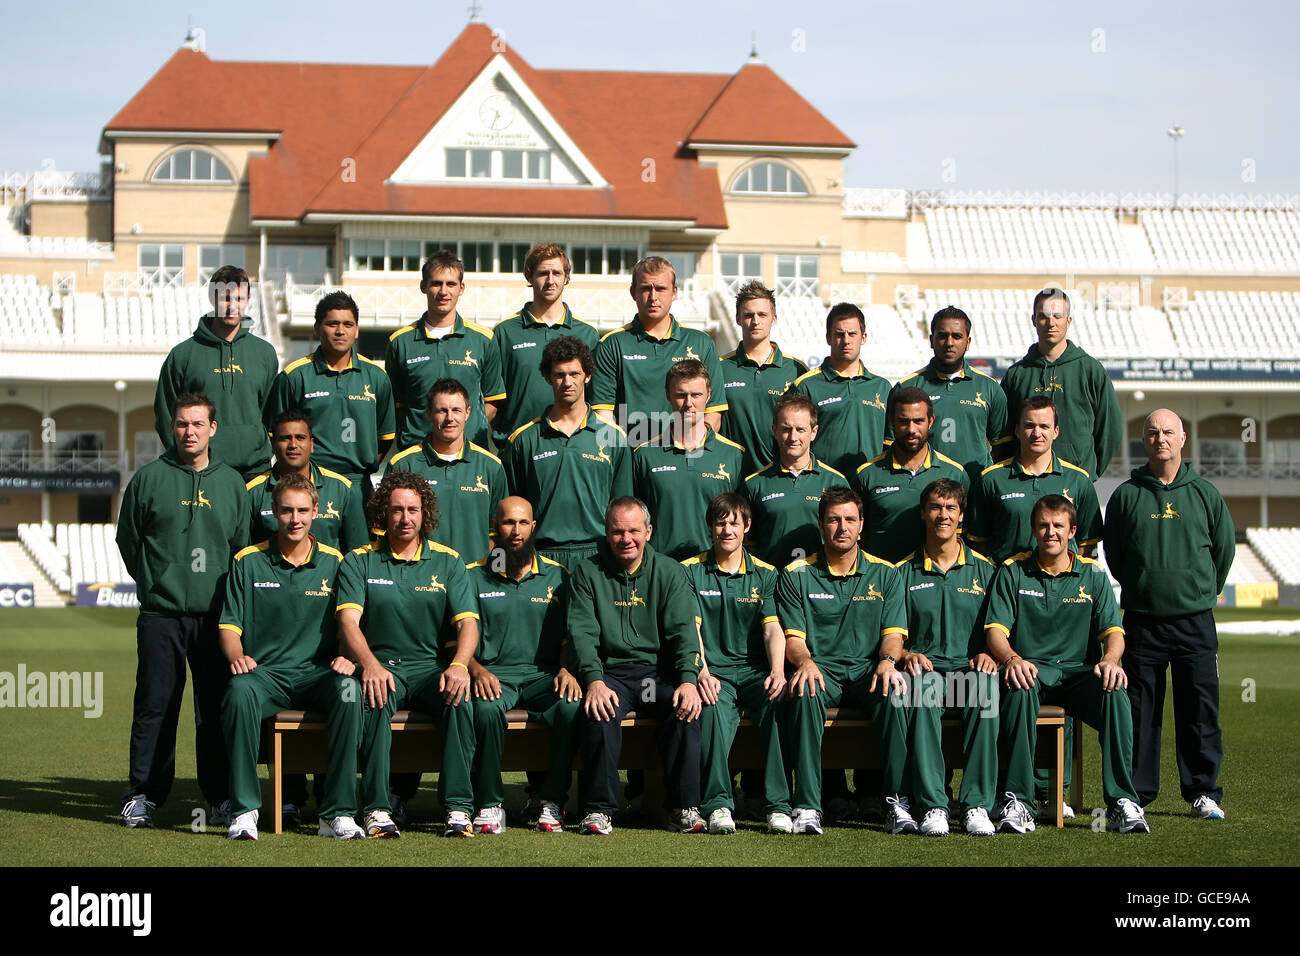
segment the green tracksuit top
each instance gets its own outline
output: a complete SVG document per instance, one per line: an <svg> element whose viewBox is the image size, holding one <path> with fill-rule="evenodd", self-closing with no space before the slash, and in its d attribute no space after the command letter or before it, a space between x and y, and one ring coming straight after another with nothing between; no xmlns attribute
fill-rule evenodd
<svg viewBox="0 0 1300 956"><path fill-rule="evenodd" d="M651 512L656 550L679 561L698 553L710 544L710 534L704 518L709 504L719 493L739 491L743 484L742 459L745 450L739 445L707 428L704 442L700 447L689 450L661 435L634 449L632 456L634 494L646 503Z"/></svg>
<svg viewBox="0 0 1300 956"><path fill-rule="evenodd" d="M966 488L969 483L968 475L960 464L932 448L928 449L922 467L914 474L899 466L895 460L891 448L858 468L851 485L862 498L864 503L864 526L862 539L865 551L894 564L920 547L925 537L921 522L921 494L930 483L941 478L953 479Z"/></svg>
<svg viewBox="0 0 1300 956"><path fill-rule="evenodd" d="M285 560L274 539L245 548L235 555L226 583L224 601L219 619L220 627L239 633L244 654L254 659L259 666L289 671L309 669L313 665L327 665L338 653L337 627L333 617L335 585L342 555L335 549L314 540L307 561L296 567Z"/></svg>
<svg viewBox="0 0 1300 956"><path fill-rule="evenodd" d="M507 494L507 482L504 469L499 459L486 449L467 441L463 442L454 460L445 460L436 453L429 442L408 448L392 456L389 467L393 471L409 471L426 477L433 489L438 503L439 519L432 539L452 548L462 555L481 555L490 548L490 521L499 503Z"/></svg>
<svg viewBox="0 0 1300 956"><path fill-rule="evenodd" d="M571 643L571 668L584 688L604 677L606 665L627 665L656 666L664 680L677 683L696 683L700 666L699 643L695 625L696 603L681 565L646 545L640 562L628 572L615 565L604 544L598 553L579 562L570 579L568 626Z"/></svg>
<svg viewBox="0 0 1300 956"><path fill-rule="evenodd" d="M860 550L851 569L845 576L831 573L821 553L788 564L777 577L776 592L777 613L787 636L805 640L815 663L842 683L854 682L876 666L882 639L896 633L907 637L907 612L899 574L890 564Z"/></svg>
<svg viewBox="0 0 1300 956"><path fill-rule="evenodd" d="M625 427L635 445L662 431L669 411L665 379L670 367L679 360L691 358L701 361L709 372L711 387L706 412L725 412L727 408L721 368L713 339L705 332L684 327L671 318L668 336L660 340L648 335L637 318L631 322L602 336L595 352L595 373L591 382L588 402L599 411L611 411L613 419ZM618 409L625 406L626 420Z"/></svg>
<svg viewBox="0 0 1300 956"><path fill-rule="evenodd" d="M813 445L813 454L845 474L851 474L863 463L880 454L887 436L886 405L890 384L886 379L871 372L859 361L857 372L848 376L841 376L827 362L799 377L793 387L795 391L808 395L818 408L818 434Z"/></svg>
<svg viewBox="0 0 1300 956"><path fill-rule="evenodd" d="M391 441L395 436L395 415L391 384L382 366L353 349L347 368L340 371L330 369L319 346L314 353L290 363L277 377L265 410L265 422L268 432L278 414L293 408L301 409L307 416L314 442L313 461L325 467L350 476L373 472L379 463L378 447L381 440Z"/></svg>
<svg viewBox="0 0 1300 956"><path fill-rule="evenodd" d="M217 430L211 441L211 454L243 475L270 466L271 446L264 426L263 409L271 394L279 363L274 346L241 328L230 343L210 331L209 316L201 318L192 337L174 347L168 355L159 373L155 396L155 428L165 448L172 447L174 442L170 404L179 394L202 391L216 406Z"/></svg>
<svg viewBox="0 0 1300 956"><path fill-rule="evenodd" d="M1109 633L1123 629L1109 578L1096 562L1071 554L1071 568L1054 576L1046 573L1038 562L1036 551L1028 551L1007 559L998 570L989 591L984 621L985 628L995 628L1007 635L1016 654L1037 665L1051 664L1070 674L1089 669L1101 660L1101 642Z"/></svg>
<svg viewBox="0 0 1300 956"><path fill-rule="evenodd" d="M889 402L900 389L911 387L921 388L929 396L933 405L935 420L929 439L930 445L975 474L992 464L990 445L1015 438L1007 438L1007 407L1006 396L995 379L965 363L952 379L935 370L933 359L927 366L902 379L890 391Z"/></svg>
<svg viewBox="0 0 1300 956"><path fill-rule="evenodd" d="M744 480L744 493L751 505L753 516L750 534L752 553L775 566L783 566L791 560L804 558L816 552L821 544L818 516L819 505L822 493L831 486L849 486L849 480L835 469L813 456L810 466L796 476L780 466L779 459Z"/></svg>
<svg viewBox="0 0 1300 956"><path fill-rule="evenodd" d="M1218 490L1184 462L1172 483L1163 485L1144 464L1114 491L1107 505L1104 532L1105 554L1109 569L1122 586L1121 603L1125 609L1155 616L1180 616L1213 609L1224 586L1235 555L1235 531L1231 516Z"/></svg>
<svg viewBox="0 0 1300 956"><path fill-rule="evenodd" d="M593 543L604 538L605 509L612 498L633 494L631 451L627 446L625 433L617 426L601 420L589 409L581 425L572 435L565 435L545 414L520 427L510 436L507 446L506 472L511 492L532 502L539 525L537 547L543 549Z"/></svg>
<svg viewBox="0 0 1300 956"><path fill-rule="evenodd" d="M337 610L356 609L361 611L360 627L373 654L385 664L451 660L451 652L444 653L448 644L453 650L456 643L455 623L467 618L479 619L477 601L464 564L456 551L426 538L409 561L394 557L385 538L346 554L339 572L337 588Z"/></svg>
<svg viewBox="0 0 1300 956"><path fill-rule="evenodd" d="M746 449L742 464L742 474L748 475L778 459L778 453L772 427L775 403L808 369L803 363L784 354L773 341L770 354L761 366L744 353L743 344L720 360L728 409L723 418L723 433Z"/></svg>
<svg viewBox="0 0 1300 956"><path fill-rule="evenodd" d="M1030 519L1033 507L1039 499L1049 494L1061 494L1074 504L1078 515L1078 525L1074 541L1081 547L1101 541L1103 527L1101 513L1092 480L1084 469L1053 455L1051 467L1037 475L1025 472L1017 456L985 469L972 489L965 524L967 540L983 549L996 564L1035 546Z"/></svg>
<svg viewBox="0 0 1300 956"><path fill-rule="evenodd" d="M1046 395L1057 404L1060 432L1054 449L1068 460L1085 469L1094 480L1103 472L1120 449L1124 431L1124 423L1112 381L1101 363L1070 342L1064 353L1054 363L1048 363L1035 344L1030 347L1026 355L1007 370L1001 383L1006 399L1008 415L1006 433L1013 438L1020 405L1033 395Z"/></svg>
<svg viewBox="0 0 1300 956"><path fill-rule="evenodd" d="M426 411L427 391L440 378L452 378L464 385L470 397L470 417L466 425L465 437L482 446L489 445L489 428L484 407L486 402L496 402L505 397L498 352L492 342L492 330L466 321L456 313L451 331L440 339L427 335L425 312L417 321L394 332L390 337L385 355L384 366L391 382L397 417L397 447L404 449L421 443L429 433L430 426Z"/></svg>
<svg viewBox="0 0 1300 956"><path fill-rule="evenodd" d="M116 541L125 566L136 583L143 615L203 615L219 612L222 593L220 589L232 555L249 544L249 498L239 473L216 459L200 472L183 464L171 448L158 458L140 468L131 479L122 497Z"/></svg>
<svg viewBox="0 0 1300 956"><path fill-rule="evenodd" d="M746 666L763 674L771 671L763 629L768 622L779 622L775 602L776 568L742 551L740 567L733 573L720 568L712 550L695 555L683 562L688 582L697 602L696 620L700 628L706 664L714 675L728 675Z"/></svg>
<svg viewBox="0 0 1300 956"><path fill-rule="evenodd" d="M493 570L494 556L490 554L468 566L469 579L478 599L480 638L475 657L486 667L532 666L551 671L558 669L561 651L566 641L567 591L567 573L562 565L541 555L534 555L532 564L521 581L501 571Z"/></svg>
<svg viewBox="0 0 1300 956"><path fill-rule="evenodd" d="M555 339L565 336L576 336L595 353L601 335L593 326L575 317L566 304L564 316L552 326L533 318L528 303L515 314L493 327L493 343L498 353L505 394L494 429L498 435L507 436L520 426L544 413L554 400L552 389L542 374L540 366L544 347Z"/></svg>
<svg viewBox="0 0 1300 956"><path fill-rule="evenodd" d="M963 543L957 562L945 572L920 549L895 565L901 579L907 607L908 650L924 654L938 671L967 668L970 660L985 650L983 624L988 592L997 569L989 560Z"/></svg>

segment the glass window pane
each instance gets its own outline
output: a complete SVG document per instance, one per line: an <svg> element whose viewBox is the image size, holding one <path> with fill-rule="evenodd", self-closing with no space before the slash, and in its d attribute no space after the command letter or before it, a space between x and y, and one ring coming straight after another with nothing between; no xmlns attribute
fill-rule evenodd
<svg viewBox="0 0 1300 956"><path fill-rule="evenodd" d="M178 245L163 246L164 264L170 268L180 268L183 264L183 247Z"/></svg>
<svg viewBox="0 0 1300 956"><path fill-rule="evenodd" d="M206 153L195 151L193 154L193 178L198 181L211 181L213 177L212 174L212 157Z"/></svg>
<svg viewBox="0 0 1300 956"><path fill-rule="evenodd" d="M466 151L462 149L446 149L446 175L450 178L462 178L466 176Z"/></svg>
<svg viewBox="0 0 1300 956"><path fill-rule="evenodd" d="M211 159L213 172L212 179L216 182L233 182L233 175L227 166L221 161L214 157Z"/></svg>
<svg viewBox="0 0 1300 956"><path fill-rule="evenodd" d="M529 171L528 179L547 181L550 179L550 152L533 151L528 154Z"/></svg>
<svg viewBox="0 0 1300 956"><path fill-rule="evenodd" d="M508 150L502 152L503 162L503 177L509 179L523 179L524 155L522 151L514 150Z"/></svg>
<svg viewBox="0 0 1300 956"><path fill-rule="evenodd" d="M777 273L778 277L787 278L793 278L796 274L795 256L777 255Z"/></svg>
<svg viewBox="0 0 1300 956"><path fill-rule="evenodd" d="M193 155L193 151L181 151L173 155L173 178L181 181L192 179L192 168L191 163Z"/></svg>
<svg viewBox="0 0 1300 956"><path fill-rule="evenodd" d="M744 267L744 275L747 277L758 278L761 273L761 255L753 254L755 255L746 255L743 257Z"/></svg>
<svg viewBox="0 0 1300 956"><path fill-rule="evenodd" d="M160 262L160 247L156 245L141 245L139 248L139 260L141 268L154 268L159 266Z"/></svg>
<svg viewBox="0 0 1300 956"><path fill-rule="evenodd" d="M757 192L763 192L768 191L768 174L770 164L761 164L751 168L750 174L751 190Z"/></svg>
<svg viewBox="0 0 1300 956"><path fill-rule="evenodd" d="M770 181L770 190L773 192L788 192L788 170L784 167L773 165L768 166Z"/></svg>
<svg viewBox="0 0 1300 956"><path fill-rule="evenodd" d="M787 170L789 178L789 191L795 193L807 193L807 187L801 178L796 173Z"/></svg>
<svg viewBox="0 0 1300 956"><path fill-rule="evenodd" d="M471 162L471 177L476 178L488 178L491 174L491 150L477 150L470 150Z"/></svg>
<svg viewBox="0 0 1300 956"><path fill-rule="evenodd" d="M721 271L724 276L733 277L739 275L739 256L735 254L722 254L720 257Z"/></svg>
<svg viewBox="0 0 1300 956"><path fill-rule="evenodd" d="M738 193L750 191L750 170L746 169L737 179L733 191Z"/></svg>

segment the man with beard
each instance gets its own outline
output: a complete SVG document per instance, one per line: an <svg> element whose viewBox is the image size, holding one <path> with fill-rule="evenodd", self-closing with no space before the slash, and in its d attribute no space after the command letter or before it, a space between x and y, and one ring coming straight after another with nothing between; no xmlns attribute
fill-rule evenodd
<svg viewBox="0 0 1300 956"><path fill-rule="evenodd" d="M478 833L499 834L505 830L504 790L501 778L501 757L505 742L506 712L517 706L539 714L551 729L548 770L540 790L539 831L561 832L574 748L574 735L582 693L576 680L563 664L566 646L567 571L558 563L535 553L533 536L536 526L531 505L522 497L510 496L501 501L492 520L494 550L468 567L471 584L477 595L480 617L480 644L469 666L473 686L476 747L475 805L478 809L473 824Z"/></svg>

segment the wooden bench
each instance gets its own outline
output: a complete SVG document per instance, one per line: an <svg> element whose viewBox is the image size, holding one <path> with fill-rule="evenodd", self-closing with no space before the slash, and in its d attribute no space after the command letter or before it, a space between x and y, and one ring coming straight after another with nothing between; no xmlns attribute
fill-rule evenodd
<svg viewBox="0 0 1300 956"><path fill-rule="evenodd" d="M273 808L284 805L283 778L285 773L324 773L326 727L325 714L286 709L264 722L262 760L267 764L273 791ZM880 766L879 741L864 713L850 708L829 708L821 758L824 768L840 769ZM440 762L436 723L425 713L403 710L393 715L390 760L392 772L437 772ZM639 718L633 711L621 722L624 729L620 768L646 769L646 808L659 808L663 795L662 767L655 738L657 719ZM506 713L507 731L501 769L511 772L547 770L549 729L544 722L530 720L527 710L511 710ZM1048 764L1056 827L1063 827L1064 732L1066 716L1062 707L1044 705L1038 714L1039 752L1055 756ZM742 718L730 756L732 768L761 767L764 763L757 733L750 721ZM962 766L962 742L959 719L944 717L942 747L949 767ZM1071 802L1077 809L1082 801L1082 728L1075 725ZM282 833L281 814L275 812L275 833ZM575 752L575 770L580 760Z"/></svg>

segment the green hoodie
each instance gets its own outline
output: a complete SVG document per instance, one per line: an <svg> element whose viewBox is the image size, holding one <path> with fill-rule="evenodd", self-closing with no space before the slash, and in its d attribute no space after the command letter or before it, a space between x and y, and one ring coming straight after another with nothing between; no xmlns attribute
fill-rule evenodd
<svg viewBox="0 0 1300 956"><path fill-rule="evenodd" d="M646 545L640 563L630 573L616 566L604 541L597 554L580 562L571 576L568 621L572 655L571 667L585 688L594 680L603 680L606 664L656 666L664 679L680 683L696 683L700 666L699 639L695 624L697 604L682 565Z"/></svg>
<svg viewBox="0 0 1300 956"><path fill-rule="evenodd" d="M1160 482L1146 465L1132 471L1132 477L1116 489L1107 504L1104 531L1105 557L1110 571L1122 586L1122 608L1155 616L1182 616L1213 608L1224 585L1235 554L1235 529L1229 512L1218 490L1184 463L1169 486Z"/></svg>
<svg viewBox="0 0 1300 956"><path fill-rule="evenodd" d="M212 455L244 475L256 474L269 468L271 449L263 418L263 409L270 395L278 370L278 358L273 345L241 328L232 341L228 342L210 331L210 316L200 319L193 336L172 349L159 374L155 398L155 428L165 448L173 446L170 404L175 397L186 392L203 392L215 403L218 429L211 442Z"/></svg>
<svg viewBox="0 0 1300 956"><path fill-rule="evenodd" d="M1054 362L1048 363L1035 343L1024 357L1009 368L1000 383L1007 400L1007 434L1014 439L1020 404L1034 395L1046 395L1057 404L1060 433L1053 448L1060 457L1085 468L1094 481L1104 471L1121 446L1124 431L1122 415L1111 379L1100 363L1074 344L1068 342L1065 352Z"/></svg>
<svg viewBox="0 0 1300 956"><path fill-rule="evenodd" d="M124 564L136 583L142 615L203 615L220 611L222 587L232 556L248 544L250 500L239 474L214 458L202 472L186 466L172 449L139 469L127 484L120 509L116 539Z"/></svg>

